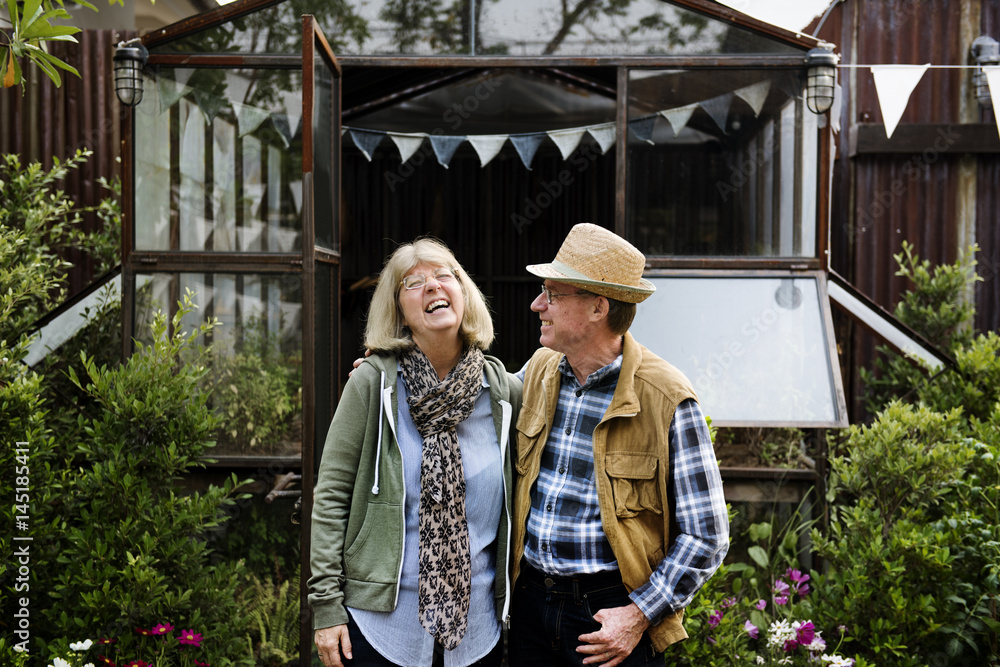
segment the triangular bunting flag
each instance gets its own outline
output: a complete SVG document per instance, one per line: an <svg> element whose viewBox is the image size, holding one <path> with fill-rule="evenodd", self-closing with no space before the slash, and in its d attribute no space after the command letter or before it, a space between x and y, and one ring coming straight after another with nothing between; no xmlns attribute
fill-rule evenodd
<svg viewBox="0 0 1000 667"><path fill-rule="evenodd" d="M841 84L836 84L834 90L834 99L830 110L831 126L833 132L839 134L841 127L841 115L843 104L843 96Z"/></svg>
<svg viewBox="0 0 1000 667"><path fill-rule="evenodd" d="M615 122L611 122L602 124L590 126L586 128L589 133L600 146L602 155L606 153L615 142L617 128Z"/></svg>
<svg viewBox="0 0 1000 667"><path fill-rule="evenodd" d="M998 132L1000 135L1000 66L986 66L982 68L988 82L992 102L993 110L996 121Z"/></svg>
<svg viewBox="0 0 1000 667"><path fill-rule="evenodd" d="M585 128L571 128L558 130L548 131L547 134L552 140L558 146L564 160L568 158L576 149L580 142L585 132Z"/></svg>
<svg viewBox="0 0 1000 667"><path fill-rule="evenodd" d="M143 91L143 95L142 102L136 107L138 111L142 112L148 116L158 116L162 111L160 105L158 80L151 76L141 76Z"/></svg>
<svg viewBox="0 0 1000 667"><path fill-rule="evenodd" d="M402 163L406 163L409 159L420 147L426 135L422 134L403 134L390 132L389 135L399 150Z"/></svg>
<svg viewBox="0 0 1000 667"><path fill-rule="evenodd" d="M270 115L269 111L251 106L234 102L233 105L236 111L239 130L238 136L242 137L255 131Z"/></svg>
<svg viewBox="0 0 1000 667"><path fill-rule="evenodd" d="M659 112L670 124L673 130L675 138L685 128L690 118L698 104L691 104L685 106L673 109L665 110Z"/></svg>
<svg viewBox="0 0 1000 667"><path fill-rule="evenodd" d="M930 64L926 65L886 65L870 66L885 125L887 137L891 137L904 111L913 90Z"/></svg>
<svg viewBox="0 0 1000 667"><path fill-rule="evenodd" d="M302 118L302 104L301 99L297 96L289 94L282 94L282 104L288 121L288 125L291 133L291 137L296 137L299 133L299 128Z"/></svg>
<svg viewBox="0 0 1000 667"><path fill-rule="evenodd" d="M284 147L288 148L293 137L287 116L282 113L275 113L271 115L271 122L275 130L283 140Z"/></svg>
<svg viewBox="0 0 1000 667"><path fill-rule="evenodd" d="M226 92L226 96L235 102L243 103L247 99L247 95L250 85L250 79L246 77L229 70L225 70Z"/></svg>
<svg viewBox="0 0 1000 667"><path fill-rule="evenodd" d="M760 112L767 97L771 84L771 80L766 80L734 91L734 94L744 100L754 111L755 117L759 116Z"/></svg>
<svg viewBox="0 0 1000 667"><path fill-rule="evenodd" d="M227 100L207 91L199 89L194 89L192 95L196 103L210 125L218 113L227 105Z"/></svg>
<svg viewBox="0 0 1000 667"><path fill-rule="evenodd" d="M180 99L189 93L191 88L170 78L160 76L157 81L159 91L160 105L160 109L161 113L166 111L174 105Z"/></svg>
<svg viewBox="0 0 1000 667"><path fill-rule="evenodd" d="M372 160L372 154L381 141L384 136L383 132L372 131L354 128L350 128L349 134L357 147L359 148L369 162Z"/></svg>
<svg viewBox="0 0 1000 667"><path fill-rule="evenodd" d="M630 120L628 124L631 131L637 138L650 144L653 144L652 135L655 123L656 115L638 118L633 120Z"/></svg>
<svg viewBox="0 0 1000 667"><path fill-rule="evenodd" d="M510 135L510 141L513 144L525 167L530 171L532 162L534 156L546 135L541 133L531 133L533 134L514 135Z"/></svg>
<svg viewBox="0 0 1000 667"><path fill-rule="evenodd" d="M467 139L476 151L481 161L481 167L484 167L497 155L508 138L508 135L480 135L476 136L469 136Z"/></svg>
<svg viewBox="0 0 1000 667"><path fill-rule="evenodd" d="M432 147L440 165L447 169L452 158L458 147L465 141L465 137L461 136L452 136L430 135L430 139Z"/></svg>
<svg viewBox="0 0 1000 667"><path fill-rule="evenodd" d="M727 93L722 95L699 103L702 108L708 113L723 132L726 132L727 119L732 100L733 93Z"/></svg>

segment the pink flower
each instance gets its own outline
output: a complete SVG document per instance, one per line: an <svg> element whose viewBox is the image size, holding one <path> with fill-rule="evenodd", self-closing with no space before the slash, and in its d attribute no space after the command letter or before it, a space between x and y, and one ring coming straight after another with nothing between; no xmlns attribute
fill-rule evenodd
<svg viewBox="0 0 1000 667"><path fill-rule="evenodd" d="M783 595L782 596L778 596L773 599L776 605L782 606L788 603L789 597Z"/></svg>
<svg viewBox="0 0 1000 667"><path fill-rule="evenodd" d="M798 646L798 641L789 639L785 641L783 648L783 652L790 652L795 650Z"/></svg>
<svg viewBox="0 0 1000 667"><path fill-rule="evenodd" d="M153 635L163 635L168 634L174 630L174 626L173 626L168 623L160 623L153 627L151 631Z"/></svg>
<svg viewBox="0 0 1000 667"><path fill-rule="evenodd" d="M717 644L716 640L712 637L710 636L706 638L708 643L713 645Z"/></svg>
<svg viewBox="0 0 1000 667"><path fill-rule="evenodd" d="M731 597L723 600L720 606L724 609L732 607L736 605L737 601L736 597Z"/></svg>
<svg viewBox="0 0 1000 667"><path fill-rule="evenodd" d="M788 592L790 588L788 584L782 580L779 579L774 582L773 588L773 592L777 595L784 595Z"/></svg>
<svg viewBox="0 0 1000 667"><path fill-rule="evenodd" d="M809 591L809 587L806 582L810 580L810 575L801 573L801 571L789 568L786 572L786 575L792 583L792 592L804 597Z"/></svg>
<svg viewBox="0 0 1000 667"><path fill-rule="evenodd" d="M745 620L744 628L750 637L754 639L757 639L759 635L759 629L755 626L748 620Z"/></svg>
<svg viewBox="0 0 1000 667"><path fill-rule="evenodd" d="M141 636L151 636L153 631L142 628L135 628L135 632Z"/></svg>
<svg viewBox="0 0 1000 667"><path fill-rule="evenodd" d="M708 623L711 627L717 627L721 621L723 617L722 612L716 610L712 612L709 616Z"/></svg>
<svg viewBox="0 0 1000 667"><path fill-rule="evenodd" d="M200 644L203 639L202 634L196 633L192 630L182 630L178 638L179 643L185 645L191 645L196 647L200 647Z"/></svg>
<svg viewBox="0 0 1000 667"><path fill-rule="evenodd" d="M796 640L799 644L808 645L812 643L815 638L815 629L814 624L810 621L800 624L793 624L797 633Z"/></svg>
<svg viewBox="0 0 1000 667"><path fill-rule="evenodd" d="M210 663L206 662L202 662L195 659L194 663L196 667L210 667Z"/></svg>
<svg viewBox="0 0 1000 667"><path fill-rule="evenodd" d="M757 610L761 610L761 611L765 609L767 604L765 600L763 599L759 599L755 606Z"/></svg>

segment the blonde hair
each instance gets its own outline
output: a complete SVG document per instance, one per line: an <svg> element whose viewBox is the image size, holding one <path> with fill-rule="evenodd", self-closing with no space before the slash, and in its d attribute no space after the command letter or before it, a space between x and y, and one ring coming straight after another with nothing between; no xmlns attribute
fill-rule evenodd
<svg viewBox="0 0 1000 667"><path fill-rule="evenodd" d="M494 338L493 324L484 296L445 244L436 239L424 237L399 246L387 260L379 276L377 285L368 312L365 334L365 346L374 352L396 353L412 346L413 341L405 327L403 314L398 304L401 279L418 264L454 269L463 293L465 303L464 316L459 333L466 345L486 351L492 343Z"/></svg>

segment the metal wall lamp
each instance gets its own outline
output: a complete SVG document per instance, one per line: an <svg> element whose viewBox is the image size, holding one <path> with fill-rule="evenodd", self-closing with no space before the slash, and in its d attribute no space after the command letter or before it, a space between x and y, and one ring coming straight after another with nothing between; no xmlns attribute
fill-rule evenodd
<svg viewBox="0 0 1000 667"><path fill-rule="evenodd" d="M971 55L976 65L973 75L973 81L976 97L979 104L985 108L989 108L993 106L987 78L982 68L986 66L993 66L1000 65L1000 43L988 36L978 36L971 45Z"/></svg>
<svg viewBox="0 0 1000 667"><path fill-rule="evenodd" d="M836 82L837 66L839 58L830 47L818 47L807 52L805 60L807 68L807 79L806 100L808 108L814 113L823 114L831 108L834 100Z"/></svg>
<svg viewBox="0 0 1000 667"><path fill-rule="evenodd" d="M129 107L135 106L141 102L143 94L143 77L142 72L148 58L148 52L146 48L141 42L140 37L126 42L120 42L117 46L113 57L115 77L115 86L117 97L122 104Z"/></svg>

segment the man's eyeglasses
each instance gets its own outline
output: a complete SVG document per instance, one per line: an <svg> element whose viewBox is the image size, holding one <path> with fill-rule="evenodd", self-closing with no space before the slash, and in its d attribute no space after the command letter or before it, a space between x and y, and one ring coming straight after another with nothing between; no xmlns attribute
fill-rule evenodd
<svg viewBox="0 0 1000 667"><path fill-rule="evenodd" d="M574 293L553 293L548 287L543 284L541 287L542 292L544 293L548 304L552 304L555 298L564 296L568 297L581 296L596 296L595 294L585 291L581 291Z"/></svg>
<svg viewBox="0 0 1000 667"><path fill-rule="evenodd" d="M400 283L405 289L410 290L421 288L427 283L428 276L421 274L411 274L403 278ZM456 278L457 269L451 269L442 267L434 270L431 275L438 283L447 283Z"/></svg>

